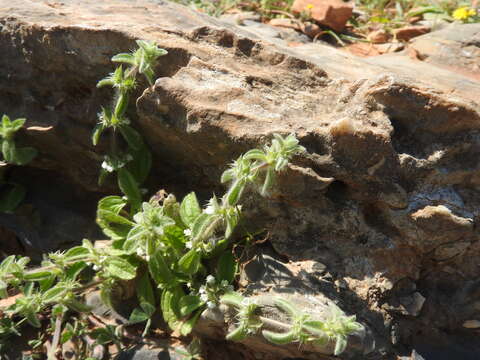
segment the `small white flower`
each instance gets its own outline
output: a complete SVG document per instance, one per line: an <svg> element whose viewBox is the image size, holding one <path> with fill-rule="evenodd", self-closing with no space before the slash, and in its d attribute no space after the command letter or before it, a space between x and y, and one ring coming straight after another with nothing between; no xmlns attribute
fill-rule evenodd
<svg viewBox="0 0 480 360"><path fill-rule="evenodd" d="M114 168L109 164L105 161L103 161L101 165L102 168L108 172L113 172L114 170Z"/></svg>
<svg viewBox="0 0 480 360"><path fill-rule="evenodd" d="M209 215L214 214L215 210L213 206L212 205L208 205L204 211L205 213Z"/></svg>
<svg viewBox="0 0 480 360"><path fill-rule="evenodd" d="M191 282L187 282L186 286L187 284L187 287L191 288L192 285Z"/></svg>
<svg viewBox="0 0 480 360"><path fill-rule="evenodd" d="M206 289L205 286L202 285L199 289L199 293L201 294L205 294L206 293Z"/></svg>
<svg viewBox="0 0 480 360"><path fill-rule="evenodd" d="M190 249L194 246L193 245L192 241L189 241L185 243L186 248Z"/></svg>
<svg viewBox="0 0 480 360"><path fill-rule="evenodd" d="M139 257L140 255L140 257L144 255L144 253L143 249L139 248L137 248L136 253Z"/></svg>
<svg viewBox="0 0 480 360"><path fill-rule="evenodd" d="M207 307L210 309L212 309L216 307L216 304L214 302L210 301L207 302Z"/></svg>
<svg viewBox="0 0 480 360"><path fill-rule="evenodd" d="M222 280L221 283L222 288L223 287L227 287L229 284L227 280Z"/></svg>
<svg viewBox="0 0 480 360"><path fill-rule="evenodd" d="M210 285L211 285L215 284L216 281L214 276L210 275L208 275L206 279L206 283Z"/></svg>
<svg viewBox="0 0 480 360"><path fill-rule="evenodd" d="M208 300L208 295L203 293L203 294L200 295L200 299L204 302L207 302Z"/></svg>
<svg viewBox="0 0 480 360"><path fill-rule="evenodd" d="M94 271L99 271L100 269L101 268L97 265L94 265L93 268Z"/></svg>
<svg viewBox="0 0 480 360"><path fill-rule="evenodd" d="M145 258L147 262L150 261L150 255L146 255Z"/></svg>
<svg viewBox="0 0 480 360"><path fill-rule="evenodd" d="M185 236L190 236L192 235L192 231L189 229L185 229L183 232Z"/></svg>

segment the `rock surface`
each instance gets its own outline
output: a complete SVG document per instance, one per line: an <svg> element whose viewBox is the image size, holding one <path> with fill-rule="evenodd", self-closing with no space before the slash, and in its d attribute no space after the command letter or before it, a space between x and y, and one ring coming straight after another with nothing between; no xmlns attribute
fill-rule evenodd
<svg viewBox="0 0 480 360"><path fill-rule="evenodd" d="M0 0L0 103L2 111L14 117L28 117L28 126L53 127L48 132L25 131L20 139L40 150L40 155L26 171L46 171L53 176L60 175L80 191L99 192L112 192L96 184L103 148L92 148L89 138L100 106L110 94L95 88L96 81L112 70L111 55L134 48L134 39L151 39L170 52L161 60L155 85L138 94L137 103L130 110L155 155L151 185L181 192L195 190L211 194L225 165L244 151L269 139L272 133L295 133L307 150L278 181L277 191L264 203L248 201L245 208L253 226L268 228L271 247L297 267L301 284L309 284L318 295L327 296L371 328L377 345L370 359L394 359L397 354L411 354L413 348L427 360L436 359L433 354L466 354L477 359L480 350L474 329L462 325L480 315L479 253L480 189L480 83L476 78L453 71L451 67L436 66L443 58L425 64L402 53L363 59L321 44L307 44L291 48L285 40L213 19L172 3L151 0L121 1L66 0L61 2L15 1ZM1 225L18 234L25 229L13 226L18 217ZM67 241L88 235L81 225ZM459 67L471 73L470 62L460 62ZM312 264L317 264L328 273L316 274ZM56 209L68 209L70 204L62 203ZM23 177L27 187L34 178Z"/></svg>
<svg viewBox="0 0 480 360"><path fill-rule="evenodd" d="M298 14L305 14L305 16L310 17L318 23L329 27L336 31L342 31L345 27L346 23L353 13L353 4L350 2L345 2L341 0L295 0L292 5L291 11Z"/></svg>

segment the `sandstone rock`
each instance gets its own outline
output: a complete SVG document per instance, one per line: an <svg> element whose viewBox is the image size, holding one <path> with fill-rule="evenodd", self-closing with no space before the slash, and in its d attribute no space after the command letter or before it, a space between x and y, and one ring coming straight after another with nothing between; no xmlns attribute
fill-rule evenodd
<svg viewBox="0 0 480 360"><path fill-rule="evenodd" d="M269 24L273 26L280 27L289 28L297 30L300 30L300 27L299 22L292 19L286 18L274 18L269 21Z"/></svg>
<svg viewBox="0 0 480 360"><path fill-rule="evenodd" d="M278 180L274 193L263 202L253 197L245 199L245 226L269 229L269 245L297 281L309 287L317 298L326 294L344 309L372 325L375 338L387 352L394 353L388 324L395 323L395 340L402 348L413 349L419 329L423 331L421 341L450 344L468 344L471 354L478 350L478 340L458 330L465 319L476 319L469 306L480 300L478 277L480 202L479 130L480 126L479 81L447 69L410 59L403 52L364 59L315 42L290 49L286 40L216 20L172 3L145 0L65 1L55 9L42 2L1 0L0 15L0 105L5 113L28 118L28 126L51 127L48 131L23 131L21 140L40 149L40 157L18 175L39 199L34 205L50 221L31 244L39 248L45 245L43 235L53 234L51 247L82 240L100 194L115 191L97 186L98 169L108 142L98 149L91 146L90 136L99 108L109 97L109 93L96 90L95 83L114 68L109 59L114 54L132 49L137 38L154 40L170 53L160 61L154 87L139 86L136 103L129 110L135 127L142 132L155 156L150 188L164 187L179 194L194 190L209 197L213 189L219 190L218 179L226 164L246 150L263 144L274 133L295 133L307 150ZM427 298L417 317L387 312L381 306L400 280L409 277L418 285L414 291ZM35 171L47 172L52 180L57 175L69 183L67 189L52 185L42 198L35 187ZM2 225L26 241L33 237L17 215L14 219L1 215ZM315 274L312 263L323 263L329 273ZM337 288L332 284L341 278L348 286ZM46 201L59 198L72 193L68 201ZM297 345L288 355L300 356ZM372 356L381 359L383 354L378 350Z"/></svg>
<svg viewBox="0 0 480 360"><path fill-rule="evenodd" d="M413 38L427 33L431 31L430 27L426 26L407 26L399 29L395 29L393 33L394 33L396 39L402 41L408 41Z"/></svg>
<svg viewBox="0 0 480 360"><path fill-rule="evenodd" d="M388 41L389 40L389 36L388 34L385 30L381 29L380 30L376 30L368 34L367 39L368 40L375 44L384 43Z"/></svg>
<svg viewBox="0 0 480 360"><path fill-rule="evenodd" d="M336 31L342 31L344 28L348 20L352 15L353 9L353 5L340 0L295 0L291 9L293 13L304 13L310 15L312 19L323 25L327 26Z"/></svg>
<svg viewBox="0 0 480 360"><path fill-rule="evenodd" d="M440 30L415 38L410 45L425 59L424 61L430 64L434 64L474 79L480 79L480 24L452 24Z"/></svg>

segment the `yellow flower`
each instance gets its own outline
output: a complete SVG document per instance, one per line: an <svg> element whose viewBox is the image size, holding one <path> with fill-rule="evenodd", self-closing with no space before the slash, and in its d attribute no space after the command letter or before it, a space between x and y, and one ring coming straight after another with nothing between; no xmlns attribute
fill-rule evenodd
<svg viewBox="0 0 480 360"><path fill-rule="evenodd" d="M470 8L466 7L460 7L455 10L452 15L454 19L459 20L463 20L461 21L467 20L467 19L476 15L476 13L475 9Z"/></svg>
<svg viewBox="0 0 480 360"><path fill-rule="evenodd" d="M306 8L310 10L314 8L314 5L312 4L308 4L307 3Z"/></svg>

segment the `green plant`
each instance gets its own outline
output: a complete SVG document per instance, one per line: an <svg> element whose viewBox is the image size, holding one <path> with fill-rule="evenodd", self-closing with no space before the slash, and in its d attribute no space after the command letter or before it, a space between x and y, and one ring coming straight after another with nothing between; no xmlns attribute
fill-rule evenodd
<svg viewBox="0 0 480 360"><path fill-rule="evenodd" d="M264 329L261 332L264 338L270 342L279 345L283 345L296 342L300 344L311 343L323 346L330 342L335 342L335 346L334 355L338 355L346 349L348 335L359 331L363 328L362 325L355 321L355 316L345 316L341 310L333 306L329 310L330 313L326 320L319 320L313 319L311 315L303 313L296 308L291 302L282 298L275 298L275 304L279 309L287 314L290 320L290 324L282 323L264 316L260 306L250 299L244 297L237 293L233 292L225 294L221 299L221 302L234 308L237 313L237 327L226 336L228 340L238 341L242 340L251 335L256 334L263 326L270 326L276 328L282 328L283 332L276 332Z"/></svg>
<svg viewBox="0 0 480 360"><path fill-rule="evenodd" d="M2 187L2 191L0 195L0 212L13 212L18 206L24 198L26 194L26 189L20 184L11 181L7 181L5 174L6 168L10 165L25 165L32 161L38 152L32 147L18 147L15 140L15 134L24 126L26 119L20 118L12 121L7 115L3 115L0 128L0 138L1 152L4 160L0 162L0 184Z"/></svg>
<svg viewBox="0 0 480 360"><path fill-rule="evenodd" d="M110 173L116 172L118 185L127 198L133 210L137 210L141 204L141 191L139 186L146 180L151 166L151 155L140 134L131 126L131 122L126 115L131 91L135 89L138 83L137 75L142 74L150 86L154 83L154 70L158 62L158 58L167 54L166 50L160 48L150 41L137 40L138 48L130 53L122 53L114 56L111 61L126 64L128 68L124 70L122 65L118 66L113 73L98 82L97 87L111 86L114 90L114 96L111 108L103 108L99 114L99 122L95 127L92 136L93 145L97 145L103 132L110 129L111 133L109 153L105 155L99 178L100 185ZM119 132L127 145L125 149L120 148L117 137Z"/></svg>
<svg viewBox="0 0 480 360"><path fill-rule="evenodd" d="M87 313L92 310L83 302L83 296L90 288L99 288L102 302L113 307L115 291L126 281L135 281L138 306L130 313L129 324L145 323L143 337L148 333L153 315L159 310L170 328L181 335L189 335L205 308L215 308L221 301L237 308L238 328L227 336L227 340L239 340L259 331L269 320L259 315L260 306L232 292L238 265L231 242L240 219L242 198L249 188L267 197L275 182L277 173L285 170L292 157L305 151L294 136L273 135L272 142L261 149L253 149L238 157L221 176L221 182L229 186L222 197L213 196L203 208L192 191L180 202L171 194L162 199L155 196L145 202L139 187L150 169L150 155L137 156L139 152L149 154L141 137L131 126L125 115L130 91L136 86L138 74L143 74L149 83L153 83L153 71L158 57L167 53L150 42L137 41L139 48L131 53L114 56L112 60L128 64L129 68L118 67L115 72L99 82L99 87L110 85L116 90L112 108L103 108L92 140L96 145L103 131L110 130L112 148L101 168L108 172L117 172L118 186L125 196L109 196L99 200L96 221L110 241L104 247L96 246L86 239L80 245L63 252L57 252L46 255L39 268L26 268L30 258L9 256L0 263L0 296L7 297L12 294L18 294L14 304L5 309L8 318L1 318L0 339L19 334L19 330L26 322L37 329L42 326L44 315L50 315L51 325L47 332L54 334L48 356L53 359L58 345L86 332L86 326L77 320L73 325L68 320L76 313ZM276 305L291 315L288 335L270 333L264 329L262 334L273 342L281 343L280 338L288 338L289 342L310 342L336 338L338 352L344 348L346 336L356 329L353 317L348 321L340 315L333 320L317 324L308 316L294 311L292 306L283 300L278 300ZM119 350L122 345L119 329L106 325L88 333L99 344L114 343ZM14 132L23 125L22 121L11 122L5 121L4 137L10 141ZM191 360L200 356L198 346L193 342L188 355ZM121 134L126 146L126 151L121 151L116 141L117 131ZM84 347L81 351L87 357Z"/></svg>

